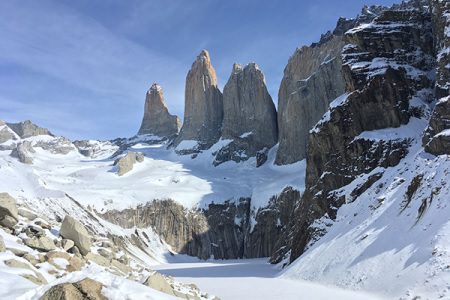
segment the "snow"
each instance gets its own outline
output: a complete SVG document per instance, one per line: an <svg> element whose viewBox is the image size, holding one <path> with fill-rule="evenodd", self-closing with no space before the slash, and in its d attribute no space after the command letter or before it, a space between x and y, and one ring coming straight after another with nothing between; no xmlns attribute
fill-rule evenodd
<svg viewBox="0 0 450 300"><path fill-rule="evenodd" d="M385 169L379 167L368 174L364 174L348 185L336 191L338 196L345 196L349 201L338 210L336 220L333 221L325 217L316 222L316 227L325 229L327 233L316 242L310 245L306 252L282 273L282 278L301 279L353 289L358 289L384 295L392 299L450 299L450 274L447 269L450 264L450 220L448 214L448 208L450 197L450 186L447 181L450 170L450 156L444 155L435 157L424 152L421 143L421 135L428 122L412 118L409 124L396 128L379 130L371 132L364 132L357 138L382 139L411 138L413 141L406 158L397 166ZM365 182L369 176L379 172L384 172L382 178L355 200L350 196L355 187ZM420 174L424 177L421 184L408 204L406 192L414 177Z"/></svg>
<svg viewBox="0 0 450 300"><path fill-rule="evenodd" d="M99 155L94 158L86 158L74 150L65 155L52 153L35 146L36 153L33 153L33 165L24 165L8 155L11 151L0 151L0 178L7 178L0 182L0 190L9 191L15 198L64 198L66 193L83 205L92 207L101 212L131 208L155 200L171 199L188 208L207 207L210 202L221 203L228 200L236 200L242 197L252 197L257 208L269 202L270 197L279 193L288 184L302 191L305 165L297 164L286 166L274 166L276 147L269 150L269 161L258 169L254 157L242 163L227 162L215 167L212 163L214 158L213 153L228 144L232 140L221 140L208 150L198 154L196 159L186 156L178 155L163 142L157 143L139 142L129 150L143 152L147 158L141 163L136 163L131 171L124 176L118 177L113 166L114 159L105 158L105 153L111 153L116 148L107 143L95 143ZM185 141L180 144L182 148L195 145L195 141ZM30 138L34 143L42 138ZM53 137L46 137L50 141Z"/></svg>
<svg viewBox="0 0 450 300"><path fill-rule="evenodd" d="M408 124L401 126L397 128L388 128L377 130L369 131L365 131L358 135L354 140L361 139L372 140L376 141L385 140L395 140L412 138L416 137L418 132L422 132L426 126L428 122L423 119L414 118L413 116Z"/></svg>
<svg viewBox="0 0 450 300"><path fill-rule="evenodd" d="M223 300L232 300L239 299L252 300L271 299L296 300L300 299L323 300L335 299L358 300L367 300L384 299L376 296L358 292L344 290L301 280L292 280L278 277L279 270L267 263L267 259L245 259L241 260L213 261L202 262L176 263L157 266L154 268L164 274L172 276L181 281L187 283L194 283L201 289L218 296Z"/></svg>
<svg viewBox="0 0 450 300"><path fill-rule="evenodd" d="M250 132L242 133L244 134L240 135L240 138L245 138L253 134L253 133L251 130Z"/></svg>
<svg viewBox="0 0 450 300"><path fill-rule="evenodd" d="M179 151L186 150L195 149L198 145L198 141L194 140L184 140L180 142L175 149L175 150Z"/></svg>
<svg viewBox="0 0 450 300"><path fill-rule="evenodd" d="M450 136L450 129L446 129L442 131L435 135L436 136Z"/></svg>

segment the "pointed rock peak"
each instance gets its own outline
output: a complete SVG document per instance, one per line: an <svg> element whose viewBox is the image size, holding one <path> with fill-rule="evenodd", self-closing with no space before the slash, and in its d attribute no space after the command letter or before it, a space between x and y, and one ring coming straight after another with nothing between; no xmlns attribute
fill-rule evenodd
<svg viewBox="0 0 450 300"><path fill-rule="evenodd" d="M162 92L162 87L157 83L153 83L149 90L148 91L149 95L151 93L158 93Z"/></svg>
<svg viewBox="0 0 450 300"><path fill-rule="evenodd" d="M203 49L197 57L198 60L205 60L210 61L210 57L209 52L205 49Z"/></svg>
<svg viewBox="0 0 450 300"><path fill-rule="evenodd" d="M256 70L260 71L260 69L258 65L254 62L252 62L248 63L245 67L245 69Z"/></svg>
<svg viewBox="0 0 450 300"><path fill-rule="evenodd" d="M242 65L238 64L239 63L234 63L233 66L232 72L234 73L238 73L242 71L243 70Z"/></svg>

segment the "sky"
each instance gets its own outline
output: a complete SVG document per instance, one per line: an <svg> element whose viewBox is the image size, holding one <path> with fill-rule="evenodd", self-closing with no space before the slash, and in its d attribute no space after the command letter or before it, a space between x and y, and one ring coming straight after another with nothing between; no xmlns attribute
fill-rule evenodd
<svg viewBox="0 0 450 300"><path fill-rule="evenodd" d="M182 118L184 107L184 89L186 75L196 57L202 49L207 49L217 73L220 89L224 86L230 74L234 61L243 64L255 61L264 72L268 89L275 103L284 68L296 48L318 41L321 34L334 28L339 17L355 17L365 4L391 5L400 1L392 0L240 0L126 0L5 0L0 2L0 119L11 123L29 119L41 126L49 128L53 133L75 139L108 139L133 136L137 132L142 118L146 92L154 81L162 85L169 111Z"/></svg>

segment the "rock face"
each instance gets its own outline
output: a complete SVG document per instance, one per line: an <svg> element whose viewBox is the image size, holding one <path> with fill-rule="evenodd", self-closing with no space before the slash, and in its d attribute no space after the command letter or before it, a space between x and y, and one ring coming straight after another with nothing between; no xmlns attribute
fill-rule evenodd
<svg viewBox="0 0 450 300"><path fill-rule="evenodd" d="M240 161L256 155L257 152L263 149L269 149L277 143L278 138L276 109L266 87L263 73L256 64L251 63L243 68L239 64L234 64L231 76L224 88L223 98L224 114L222 133L222 138L232 140L232 142L218 152L215 161L216 165L228 160Z"/></svg>
<svg viewBox="0 0 450 300"><path fill-rule="evenodd" d="M436 49L437 57L436 83L435 88L435 95L438 100L430 120L429 125L424 135L423 142L426 151L435 155L450 154L450 70L449 66L450 62L450 54L448 50L450 49L450 36L447 34L450 27L450 18L448 17L450 13L450 3L446 1L431 0L431 5L433 16L432 21L434 38L434 45Z"/></svg>
<svg viewBox="0 0 450 300"><path fill-rule="evenodd" d="M235 202L228 201L222 204L210 204L206 210L188 210L171 200L155 201L134 209L128 209L121 211L109 211L101 216L105 219L126 228L131 228L135 226L142 228L152 227L175 251L204 259L212 257L219 259L266 257L271 254L278 242L281 233L285 230L296 201L299 196L299 192L288 187L277 197L273 197L266 208L261 208L256 211L251 210L251 199L243 198Z"/></svg>
<svg viewBox="0 0 450 300"><path fill-rule="evenodd" d="M284 71L284 76L279 90L278 101L279 147L276 159L276 165L289 164L304 159L306 155L307 138L309 131L327 110L329 103L345 91L345 84L341 71L342 61L340 57L344 43L342 34L330 36L326 41L297 49L290 59Z"/></svg>
<svg viewBox="0 0 450 300"><path fill-rule="evenodd" d="M221 135L221 129L223 117L223 105L222 94L217 85L216 73L211 63L209 54L206 50L202 50L187 75L185 93L185 104L184 121L179 136L175 141L175 145L179 145L181 141L192 140L199 141L199 149L207 149L219 139Z"/></svg>
<svg viewBox="0 0 450 300"><path fill-rule="evenodd" d="M410 99L418 92L428 91L433 84L428 75L432 69L433 61L429 59L433 53L430 16L426 10L411 8L407 9L394 9L385 11L369 25L358 26L345 34L346 45L343 55L343 73L348 94L333 102L330 109L310 133L308 142L306 180L306 190L292 217L291 235L285 238L285 243L272 257L272 261L277 262L282 260L287 252L291 249L291 261L301 255L309 243L321 233L312 225L315 220L325 215L333 219L336 215L336 211L346 200L335 193L336 190L352 182L357 176L370 172L379 166L386 167L397 165L406 154L410 141L406 139L378 140L368 139L358 137L361 132L400 126L409 122L411 116L419 117L414 110L410 108Z"/></svg>
<svg viewBox="0 0 450 300"><path fill-rule="evenodd" d="M31 164L33 163L33 159L31 155L29 154L34 153L35 153L35 151L30 141L22 141L12 150L11 155L11 156L16 158L21 162L25 164Z"/></svg>
<svg viewBox="0 0 450 300"><path fill-rule="evenodd" d="M16 204L16 200L7 193L0 193L0 225L5 226L3 227L11 228L17 223L18 219L18 210Z"/></svg>
<svg viewBox="0 0 450 300"><path fill-rule="evenodd" d="M149 134L161 137L171 137L176 135L179 131L181 123L178 117L170 114L165 102L162 87L155 82L148 91L146 96L144 112L144 116L138 134L140 135L145 134Z"/></svg>
<svg viewBox="0 0 450 300"><path fill-rule="evenodd" d="M28 120L23 122L17 123L6 123L8 127L12 129L20 138L26 138L39 135L48 135L53 136L48 129L40 127L32 123L32 122Z"/></svg>
<svg viewBox="0 0 450 300"><path fill-rule="evenodd" d="M60 234L63 238L72 240L77 247L80 251L83 256L90 252L91 244L92 244L90 235L83 224L76 220L72 217L66 215L61 226Z"/></svg>
<svg viewBox="0 0 450 300"><path fill-rule="evenodd" d="M100 283L89 278L87 278L80 281L73 283L65 283L56 285L50 288L39 300L53 300L57 299L64 300L83 300L87 299L92 300L106 300L107 298L103 296L101 292L103 285Z"/></svg>
<svg viewBox="0 0 450 300"><path fill-rule="evenodd" d="M114 166L117 166L118 169L117 174L120 176L122 176L133 169L133 165L138 162L143 162L144 160L144 155L141 153L133 152L129 152L124 156L114 161Z"/></svg>

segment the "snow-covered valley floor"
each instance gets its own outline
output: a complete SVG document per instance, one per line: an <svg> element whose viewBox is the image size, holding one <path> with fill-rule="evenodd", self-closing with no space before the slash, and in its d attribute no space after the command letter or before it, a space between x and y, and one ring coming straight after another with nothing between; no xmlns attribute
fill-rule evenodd
<svg viewBox="0 0 450 300"><path fill-rule="evenodd" d="M223 300L234 300L238 299L253 300L273 299L294 300L324 300L335 299L358 300L365 300L386 299L379 296L371 295L364 293L340 289L338 288L314 283L308 281L284 279L278 277L279 270L275 267L267 263L267 259L244 259L240 260L234 260L220 261L216 260L204 262L183 262L159 265L153 268L164 274L172 276L181 281L187 283L195 283L201 289L218 296Z"/></svg>

